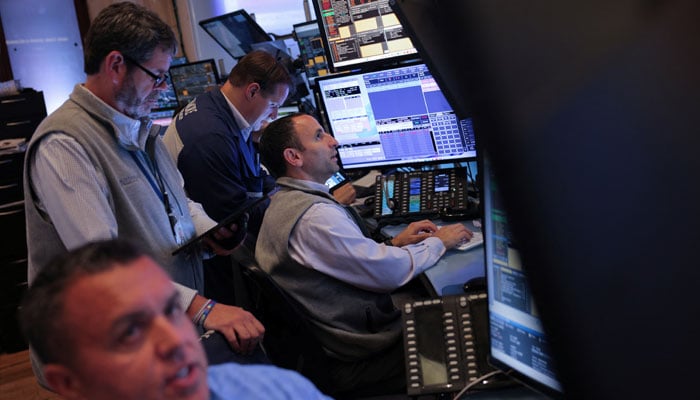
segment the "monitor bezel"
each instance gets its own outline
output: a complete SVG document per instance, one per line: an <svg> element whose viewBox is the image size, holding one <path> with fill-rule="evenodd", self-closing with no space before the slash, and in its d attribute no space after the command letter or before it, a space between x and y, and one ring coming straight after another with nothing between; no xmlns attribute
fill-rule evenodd
<svg viewBox="0 0 700 400"><path fill-rule="evenodd" d="M178 69L196 65L210 64L216 79L215 85L218 86L221 84L221 79L216 63L214 59L210 58L211 59L206 59L175 65L170 66L168 74L170 76L173 88L174 89L178 104L178 108L184 107L189 101L185 103L181 102L181 97L176 83L172 78L172 69Z"/></svg>
<svg viewBox="0 0 700 400"><path fill-rule="evenodd" d="M425 65L432 74L432 72L427 64L419 59L397 65L375 65L372 69L364 70L344 71L317 78L314 89L317 99L317 107L320 111L321 119L321 123L326 131L335 137L330 121L323 96L321 86L324 81L335 79L342 79L349 76L360 76L364 74L373 73L393 69L416 66L417 65ZM408 167L419 167L446 164L457 164L469 161L474 161L478 159L478 142L475 131L474 138L477 143L473 155L443 159L436 159L420 161L414 160L403 162L397 162L393 160L381 163L377 163L370 165L344 165L339 153L338 162L341 168L348 171L360 170L385 169ZM458 119L465 119L460 117L455 113ZM441 93L444 92L440 86Z"/></svg>
<svg viewBox="0 0 700 400"><path fill-rule="evenodd" d="M322 0L311 0L313 5L322 40L326 51L326 58L330 73L340 73L344 71L371 70L380 66L387 66L415 60L420 59L418 49L413 39L411 41L414 51L408 54L400 54L385 56L374 59L369 59L359 58L358 61L345 65L336 65L339 63L332 57L331 45L327 33L325 24L322 17L322 11L319 4ZM402 29L406 28L402 24Z"/></svg>
<svg viewBox="0 0 700 400"><path fill-rule="evenodd" d="M259 43L272 40L271 36L252 18L248 12L243 9L240 9L235 11L199 21L199 26L223 49L234 59L237 60L241 58L253 49L247 50L243 49L243 54L234 54L211 32L204 26L207 24L233 18L235 16L241 16L246 20L246 24L251 27L251 30L257 34L266 37L266 40L262 40L250 43ZM230 35L235 36L232 31Z"/></svg>

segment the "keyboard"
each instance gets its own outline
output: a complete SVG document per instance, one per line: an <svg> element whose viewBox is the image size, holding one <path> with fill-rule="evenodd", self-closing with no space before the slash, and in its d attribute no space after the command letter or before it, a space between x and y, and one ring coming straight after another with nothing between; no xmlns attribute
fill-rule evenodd
<svg viewBox="0 0 700 400"><path fill-rule="evenodd" d="M483 236L482 232L478 231L474 231L473 233L473 237L467 242L461 244L456 247L454 248L458 250L464 251L468 250L483 244Z"/></svg>

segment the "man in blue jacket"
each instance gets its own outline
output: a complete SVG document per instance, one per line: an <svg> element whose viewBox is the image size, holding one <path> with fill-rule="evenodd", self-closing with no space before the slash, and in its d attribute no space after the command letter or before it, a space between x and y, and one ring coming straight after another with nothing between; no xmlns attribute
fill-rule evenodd
<svg viewBox="0 0 700 400"><path fill-rule="evenodd" d="M275 180L261 167L256 141L262 127L268 120L277 118L278 109L283 104L294 87L292 79L285 66L267 52L256 49L239 60L220 89L204 93L191 102L176 116L164 135L164 141L185 181L185 191L192 200L201 204L208 215L218 221L230 214L246 200L262 197L275 190ZM215 257L205 261L205 294L222 303L244 306L236 296L234 288L241 289L234 277L230 257ZM270 201L265 201L249 213L248 230L249 236L248 245L252 251L264 212ZM355 194L351 184L345 187L341 201L347 204L354 200Z"/></svg>
<svg viewBox="0 0 700 400"><path fill-rule="evenodd" d="M276 183L261 167L254 136L266 119L276 118L279 107L284 103L294 85L287 70L269 53L259 50L250 53L238 61L221 88L204 93L191 102L176 116L164 135L164 142L183 177L185 190L190 198L201 204L209 216L219 222L247 200L264 196L274 189ZM221 303L244 306L240 296L242 289L234 275L230 257L214 257L205 261L204 276L205 294ZM249 212L248 230L250 243L253 243L261 222L263 213L269 202L265 201Z"/></svg>

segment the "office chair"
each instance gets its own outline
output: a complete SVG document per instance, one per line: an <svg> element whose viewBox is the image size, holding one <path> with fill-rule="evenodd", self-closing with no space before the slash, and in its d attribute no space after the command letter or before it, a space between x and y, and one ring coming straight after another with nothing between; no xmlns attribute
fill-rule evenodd
<svg viewBox="0 0 700 400"><path fill-rule="evenodd" d="M247 283L253 303L251 312L264 324L266 331L263 344L268 357L274 364L280 367L295 370L309 379L322 391L327 394L334 394L328 371L328 357L310 327L306 317L298 304L273 280L269 274L260 268L250 254L241 256L239 251L238 261L243 267L242 271Z"/></svg>
<svg viewBox="0 0 700 400"><path fill-rule="evenodd" d="M297 371L315 384L317 388L326 394L339 400L360 399L404 400L408 398L406 393L389 394L378 397L369 388L361 388L339 391L333 386L329 372L333 363L337 362L326 354L320 342L312 330L306 314L298 303L288 295L286 291L277 284L268 273L260 268L250 250L242 246L232 255L238 264L242 266L242 271L252 302L251 312L262 322L266 330L263 344L268 358L277 366Z"/></svg>

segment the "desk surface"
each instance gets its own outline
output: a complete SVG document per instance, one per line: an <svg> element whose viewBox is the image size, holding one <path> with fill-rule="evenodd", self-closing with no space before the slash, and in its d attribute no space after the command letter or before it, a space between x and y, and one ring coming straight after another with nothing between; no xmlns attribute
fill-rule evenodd
<svg viewBox="0 0 700 400"><path fill-rule="evenodd" d="M465 251L453 249L447 251L435 265L423 273L421 277L430 291L432 295L439 296L464 293L463 288L464 283L473 278L485 276L485 269L484 250L483 245L481 245ZM382 232L388 235L395 236L408 225L402 224L400 225L389 225L382 228ZM467 228L473 231L477 230L472 221L461 221ZM438 225L444 225L449 224L438 220L434 222Z"/></svg>

